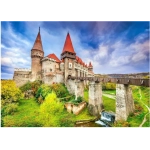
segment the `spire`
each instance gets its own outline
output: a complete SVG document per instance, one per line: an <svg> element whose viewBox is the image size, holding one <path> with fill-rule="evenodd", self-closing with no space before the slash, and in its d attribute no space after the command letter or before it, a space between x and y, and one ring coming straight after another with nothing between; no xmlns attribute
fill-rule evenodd
<svg viewBox="0 0 150 150"><path fill-rule="evenodd" d="M93 67L90 61L88 68L89 67Z"/></svg>
<svg viewBox="0 0 150 150"><path fill-rule="evenodd" d="M32 49L35 49L43 51L42 41L41 38L40 32L40 28L39 26L39 31L34 44Z"/></svg>
<svg viewBox="0 0 150 150"><path fill-rule="evenodd" d="M75 54L75 53L72 43L69 32L67 33L69 34L67 34L64 46L62 53L67 52L65 51L73 53Z"/></svg>

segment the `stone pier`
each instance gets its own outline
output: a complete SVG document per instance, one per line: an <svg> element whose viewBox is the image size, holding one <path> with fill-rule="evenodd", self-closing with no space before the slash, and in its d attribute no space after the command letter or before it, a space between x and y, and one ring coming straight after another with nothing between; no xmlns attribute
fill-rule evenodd
<svg viewBox="0 0 150 150"><path fill-rule="evenodd" d="M68 79L67 82L67 84L66 85L68 90L70 94L75 94L75 80Z"/></svg>
<svg viewBox="0 0 150 150"><path fill-rule="evenodd" d="M120 120L124 120L125 122L127 119L128 115L134 111L134 103L132 95L132 90L129 86L129 85L120 84L116 84L116 114L115 119L116 121Z"/></svg>
<svg viewBox="0 0 150 150"><path fill-rule="evenodd" d="M88 109L90 114L95 116L99 115L102 109L103 109L102 94L102 87L100 83L95 83L94 81L90 81L89 84L89 102Z"/></svg>
<svg viewBox="0 0 150 150"><path fill-rule="evenodd" d="M84 95L84 81L76 80L75 83L75 100L77 100L77 97L81 96L82 98Z"/></svg>

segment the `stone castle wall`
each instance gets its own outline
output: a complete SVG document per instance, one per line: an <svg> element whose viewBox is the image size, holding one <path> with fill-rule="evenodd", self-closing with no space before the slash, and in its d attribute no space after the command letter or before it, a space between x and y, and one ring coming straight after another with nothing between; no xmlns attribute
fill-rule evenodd
<svg viewBox="0 0 150 150"><path fill-rule="evenodd" d="M27 82L31 80L31 73L30 69L26 69L19 68L15 69L13 79L16 83L17 86L19 87L26 83Z"/></svg>

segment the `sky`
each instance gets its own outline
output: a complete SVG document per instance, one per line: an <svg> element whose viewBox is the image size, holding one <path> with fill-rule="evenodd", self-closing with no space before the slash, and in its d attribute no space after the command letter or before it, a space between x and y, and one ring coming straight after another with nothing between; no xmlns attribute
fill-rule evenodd
<svg viewBox="0 0 150 150"><path fill-rule="evenodd" d="M25 22L22 21L18 22L5 22L1 22L1 79L13 79L14 68L31 68L31 56L30 58L32 48L40 26L40 30L44 52L44 57L51 53L55 53L59 59L63 48L67 33L69 32L70 34L74 49L77 55L87 64L91 61L93 66L93 70L95 74L110 74L114 73L119 74L130 73L149 72L149 33L150 31L149 26L149 22L111 22L98 21L94 22L90 21L91 22L68 22L54 22L50 21L42 22L31 21Z"/></svg>

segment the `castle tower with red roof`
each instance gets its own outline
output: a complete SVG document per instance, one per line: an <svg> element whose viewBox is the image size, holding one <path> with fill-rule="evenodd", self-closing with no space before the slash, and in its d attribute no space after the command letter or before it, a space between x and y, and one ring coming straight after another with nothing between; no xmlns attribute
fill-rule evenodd
<svg viewBox="0 0 150 150"><path fill-rule="evenodd" d="M41 80L41 78L42 64L41 60L44 56L44 53L42 43L40 32L40 28L39 26L39 31L38 33L32 49L31 50L31 61L32 59L31 68L32 74L31 81L37 80Z"/></svg>
<svg viewBox="0 0 150 150"><path fill-rule="evenodd" d="M64 78L65 84L69 75L73 76L77 75L76 74L75 70L74 65L76 58L76 54L74 49L73 46L71 39L69 32L66 37L66 38L62 52L61 57L62 61L63 59L64 65Z"/></svg>
<svg viewBox="0 0 150 150"><path fill-rule="evenodd" d="M17 86L20 86L24 84L28 81L31 81L40 80L44 83L49 85L55 83L65 83L68 88L69 88L67 80L69 75L71 76L82 77L94 77L93 68L91 61L88 66L83 60L83 59L77 56L73 46L71 38L69 33L67 34L62 51L60 60L54 53L48 54L48 55L44 57L44 53L40 32L40 27L36 38L32 48L31 51L31 61L32 59L31 65L31 69L23 68L15 68L14 72L14 76L13 78L14 80L17 84Z"/></svg>

